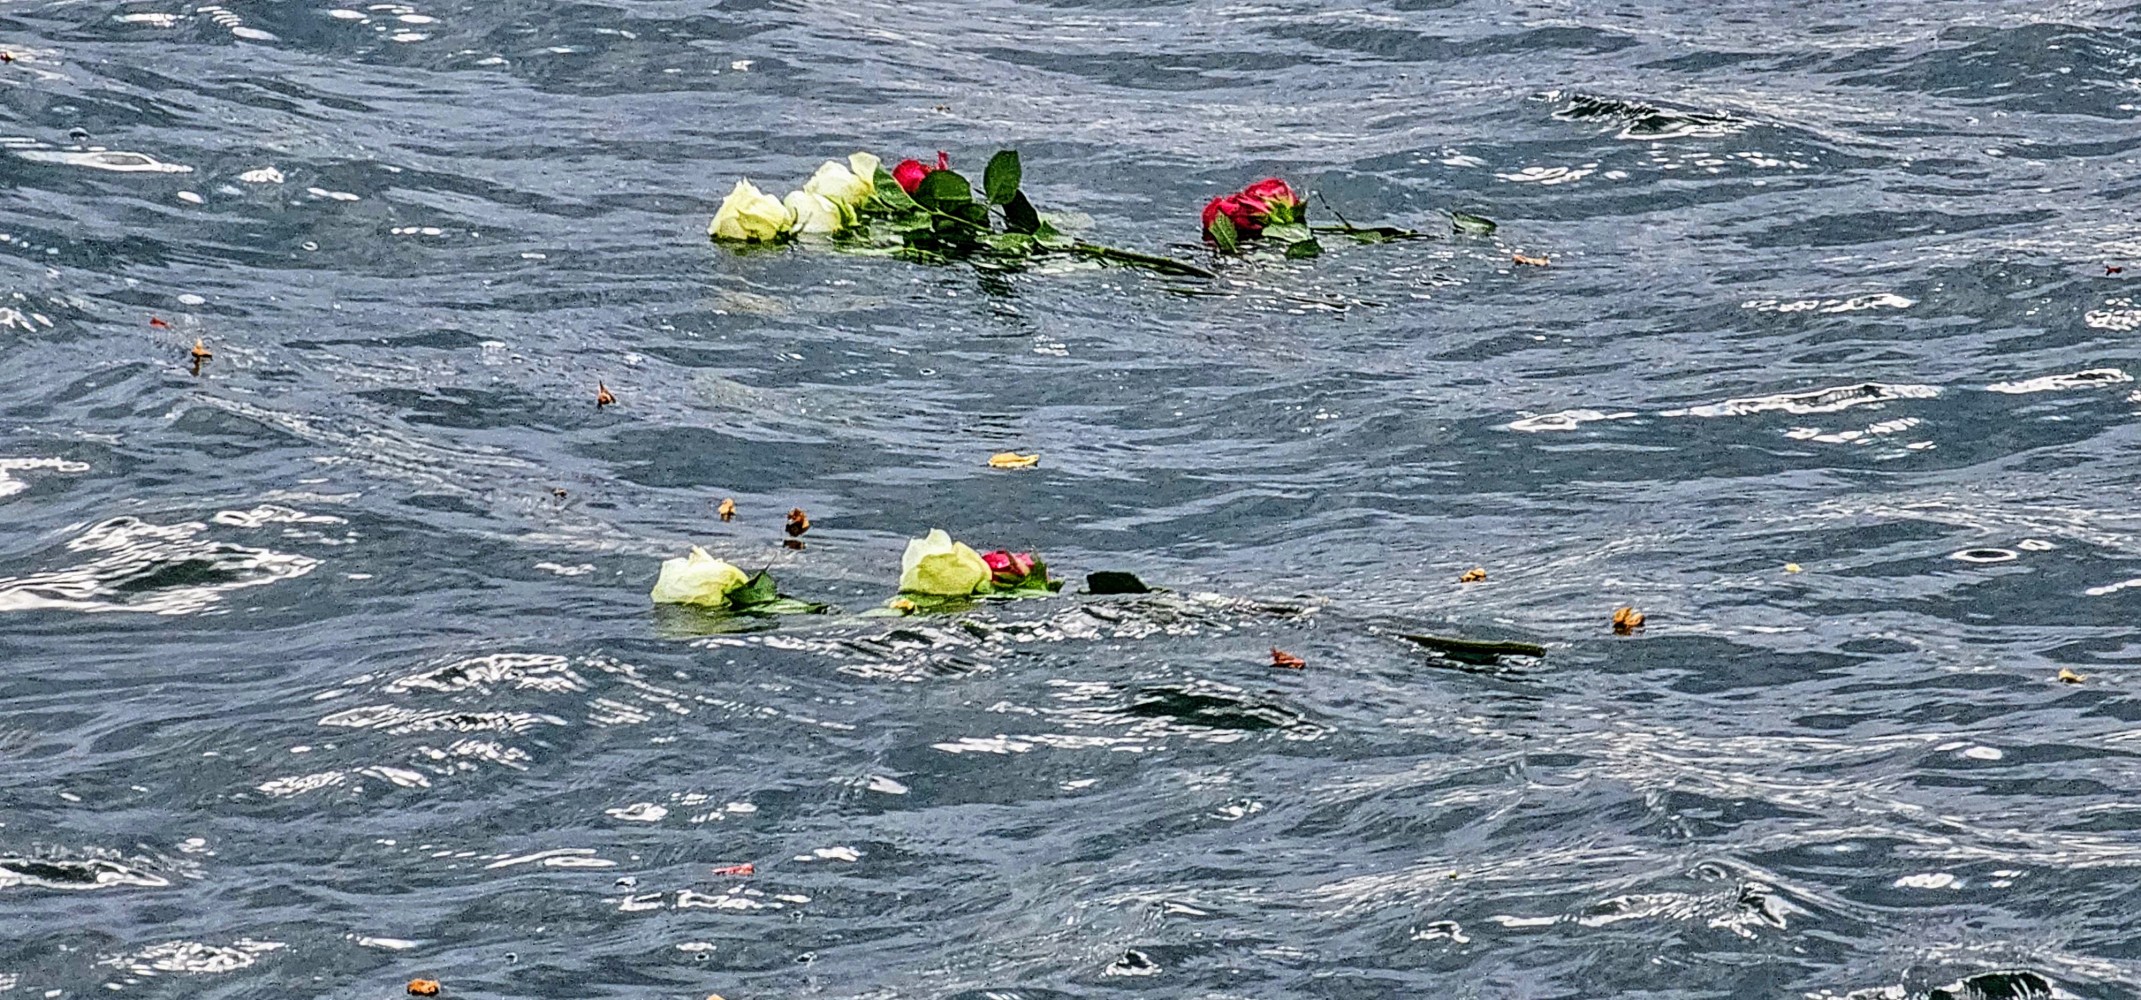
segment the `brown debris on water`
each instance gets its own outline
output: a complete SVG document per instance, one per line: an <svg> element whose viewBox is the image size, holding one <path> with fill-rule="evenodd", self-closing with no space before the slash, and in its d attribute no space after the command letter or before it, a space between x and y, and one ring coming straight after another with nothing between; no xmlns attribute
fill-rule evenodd
<svg viewBox="0 0 2141 1000"><path fill-rule="evenodd" d="M731 498L724 498L718 506L717 511L719 518L724 522L729 522L733 520L736 510L735 501Z"/></svg>
<svg viewBox="0 0 2141 1000"><path fill-rule="evenodd" d="M1464 572L1458 582L1467 584L1485 581L1488 575L1483 567L1475 567Z"/></svg>
<svg viewBox="0 0 2141 1000"><path fill-rule="evenodd" d="M598 392L596 398L596 404L598 409L618 402L615 397L603 382L598 381Z"/></svg>
<svg viewBox="0 0 2141 1000"><path fill-rule="evenodd" d="M1632 606L1624 606L1615 610L1612 617L1612 627L1616 634L1627 635L1643 628L1646 616Z"/></svg>

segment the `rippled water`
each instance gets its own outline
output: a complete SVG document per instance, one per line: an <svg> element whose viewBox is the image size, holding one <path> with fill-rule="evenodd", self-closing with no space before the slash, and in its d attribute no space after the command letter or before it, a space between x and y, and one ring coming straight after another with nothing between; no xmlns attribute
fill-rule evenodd
<svg viewBox="0 0 2141 1000"><path fill-rule="evenodd" d="M0 0L0 554L0 996L390 996L419 974L464 997L1648 997L2129 997L2140 991L2141 709L2123 668L2141 657L2134 335L2141 327L2138 8L2101 3L1023 2L318 3ZM1095 239L1189 255L1202 201L1272 171L1305 183L1355 219L1432 226L1445 208L1498 219L1495 237L1333 248L1317 262L1231 266L1209 285L1094 268L1001 275L807 251L735 254L706 245L705 222L739 173L783 189L853 147L977 162L1000 144L1020 147L1037 201L1090 214ZM1038 547L1065 574L1128 569L1174 592L1144 598L1067 596L910 620L858 617L891 595L903 540L936 525L984 546ZM696 541L837 613L728 623L648 606L655 563ZM1546 658L1465 663L1400 639L1410 632L1543 642ZM789 506L817 522L802 551L779 545ZM1040 452L1037 469L987 469L1004 449ZM1619 605L1649 614L1637 636L1606 628Z"/></svg>

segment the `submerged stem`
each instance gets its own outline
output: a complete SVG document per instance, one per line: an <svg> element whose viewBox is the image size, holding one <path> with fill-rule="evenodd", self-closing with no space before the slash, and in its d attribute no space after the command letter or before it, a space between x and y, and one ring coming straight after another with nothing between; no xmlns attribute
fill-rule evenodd
<svg viewBox="0 0 2141 1000"><path fill-rule="evenodd" d="M1066 248L1069 252L1148 268L1160 273L1214 279L1218 275L1211 270L1166 256L1126 250L1078 241L1071 244Z"/></svg>

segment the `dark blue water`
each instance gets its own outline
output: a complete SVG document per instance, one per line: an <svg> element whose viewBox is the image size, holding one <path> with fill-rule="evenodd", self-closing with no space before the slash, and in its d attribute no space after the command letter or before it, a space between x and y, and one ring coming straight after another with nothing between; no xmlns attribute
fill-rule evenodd
<svg viewBox="0 0 2141 1000"><path fill-rule="evenodd" d="M2137 507L2141 8L2104 3L978 2L320 3L0 0L0 689L0 997L390 997L422 975L459 997L1470 998L2130 997L2141 991L2140 511ZM975 163L1015 145L1038 203L1090 216L1090 239L1190 256L1206 198L1280 172L1357 219L1446 229L1445 208L1496 218L1494 236L1331 249L1316 262L1233 264L1213 283L1082 266L1003 274L806 250L739 255L706 244L706 221L739 174L781 191L854 148ZM1127 569L1171 594L1016 602L926 619L861 618L893 594L903 541L938 525L982 547L1039 548L1064 576ZM648 604L656 564L694 542L836 609L818 617L717 621ZM1416 632L1545 643L1546 658L1463 663L1398 638ZM780 545L791 506L816 522L801 551ZM990 470L989 454L1039 451L1036 469ZM1637 636L1607 628L1621 605L1649 614Z"/></svg>

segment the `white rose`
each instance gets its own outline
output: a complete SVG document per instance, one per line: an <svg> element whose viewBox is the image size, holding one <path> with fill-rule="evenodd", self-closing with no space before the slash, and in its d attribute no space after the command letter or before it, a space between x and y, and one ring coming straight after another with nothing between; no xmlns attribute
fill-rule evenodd
<svg viewBox="0 0 2141 1000"><path fill-rule="evenodd" d="M993 574L982 556L967 545L955 541L942 529L933 529L925 538L910 540L903 555L900 588L903 592L943 596L965 596L988 590Z"/></svg>
<svg viewBox="0 0 2141 1000"><path fill-rule="evenodd" d="M749 242L768 242L778 239L793 227L795 220L793 214L781 201L762 191L746 179L740 179L734 189L722 202L709 227L709 236L715 239Z"/></svg>
<svg viewBox="0 0 2141 1000"><path fill-rule="evenodd" d="M719 608L728 606L730 593L748 584L747 575L735 566L713 557L702 548L694 545L688 556L665 560L650 596L655 603L686 604Z"/></svg>
<svg viewBox="0 0 2141 1000"><path fill-rule="evenodd" d="M821 195L807 191L792 191L781 204L794 220L791 232L808 234L829 234L839 232L853 220L852 210Z"/></svg>
<svg viewBox="0 0 2141 1000"><path fill-rule="evenodd" d="M874 195L874 166L869 177L859 176L848 167L835 161L825 161L803 187L805 192L821 196L836 203L852 207L867 203Z"/></svg>

